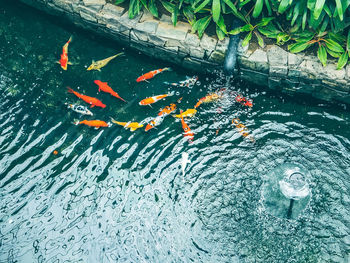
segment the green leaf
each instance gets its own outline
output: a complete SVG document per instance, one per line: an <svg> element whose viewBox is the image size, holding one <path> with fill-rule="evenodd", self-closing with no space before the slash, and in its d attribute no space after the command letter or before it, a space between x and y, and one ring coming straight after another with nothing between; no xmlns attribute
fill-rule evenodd
<svg viewBox="0 0 350 263"><path fill-rule="evenodd" d="M280 3L279 7L278 8L278 12L280 13L284 13L287 9L289 5L289 0L282 0Z"/></svg>
<svg viewBox="0 0 350 263"><path fill-rule="evenodd" d="M249 32L246 36L242 42L242 46L244 47L248 45L250 40L251 40L252 36L252 32Z"/></svg>
<svg viewBox="0 0 350 263"><path fill-rule="evenodd" d="M158 10L154 0L150 0L149 5L148 7L150 12L153 16L158 18Z"/></svg>
<svg viewBox="0 0 350 263"><path fill-rule="evenodd" d="M258 41L259 46L262 48L266 47L265 46L264 41L261 35L255 30L253 31Z"/></svg>
<svg viewBox="0 0 350 263"><path fill-rule="evenodd" d="M327 47L331 50L338 53L343 53L344 51L344 50L340 44L335 41L331 39L326 39L325 42Z"/></svg>
<svg viewBox="0 0 350 263"><path fill-rule="evenodd" d="M223 40L225 38L226 34L222 31L218 25L216 25L216 33L218 37L219 40Z"/></svg>
<svg viewBox="0 0 350 263"><path fill-rule="evenodd" d="M307 42L299 42L292 44L288 46L288 50L293 53L298 53L304 50L310 46L311 45Z"/></svg>
<svg viewBox="0 0 350 263"><path fill-rule="evenodd" d="M248 32L253 30L254 28L251 24L247 24L245 25L240 28L241 32Z"/></svg>
<svg viewBox="0 0 350 263"><path fill-rule="evenodd" d="M261 14L263 6L264 0L256 0L256 4L255 4L252 16L255 18L256 18Z"/></svg>
<svg viewBox="0 0 350 263"><path fill-rule="evenodd" d="M139 14L140 9L139 5L139 1L137 0L130 0L129 7L129 9L128 14L130 19L134 18L135 16Z"/></svg>
<svg viewBox="0 0 350 263"><path fill-rule="evenodd" d="M326 47L327 53L333 57L335 58L339 58L342 54L343 53L338 53L331 50Z"/></svg>
<svg viewBox="0 0 350 263"><path fill-rule="evenodd" d="M175 27L177 23L178 13L178 6L175 6L174 9L174 11L171 16L172 22L174 27Z"/></svg>
<svg viewBox="0 0 350 263"><path fill-rule="evenodd" d="M269 0L265 0L265 5L268 11L268 15L271 16L272 14L271 6L270 5Z"/></svg>
<svg viewBox="0 0 350 263"><path fill-rule="evenodd" d="M337 68L338 70L341 69L347 64L348 60L349 57L348 52L344 52L340 57L337 64Z"/></svg>
<svg viewBox="0 0 350 263"><path fill-rule="evenodd" d="M211 0L204 0L198 7L194 9L194 13L196 13L205 7Z"/></svg>
<svg viewBox="0 0 350 263"><path fill-rule="evenodd" d="M198 31L198 35L200 39L202 37L205 30L209 24L211 20L212 16L207 16L205 17L200 19L195 22L192 29L194 30L194 32Z"/></svg>
<svg viewBox="0 0 350 263"><path fill-rule="evenodd" d="M221 8L220 1L221 0L213 0L212 5L212 9L213 19L215 23L217 23L220 17Z"/></svg>
<svg viewBox="0 0 350 263"><path fill-rule="evenodd" d="M190 7L185 5L182 10L183 13L190 25L193 26L194 22L195 24L196 19L194 15L193 11Z"/></svg>
<svg viewBox="0 0 350 263"><path fill-rule="evenodd" d="M173 13L174 11L175 5L166 1L161 1L161 2L163 6L169 13ZM129 0L131 1L133 0Z"/></svg>
<svg viewBox="0 0 350 263"><path fill-rule="evenodd" d="M305 9L302 19L302 29L305 30L307 17L307 13L308 13L307 9Z"/></svg>
<svg viewBox="0 0 350 263"><path fill-rule="evenodd" d="M225 35L226 34L228 33L226 27L223 16L221 14L217 23L216 23L217 25Z"/></svg>
<svg viewBox="0 0 350 263"><path fill-rule="evenodd" d="M348 32L347 39L346 49L349 53L350 47L350 29Z"/></svg>
<svg viewBox="0 0 350 263"><path fill-rule="evenodd" d="M118 5L124 2L126 0L116 0L114 4L117 5Z"/></svg>
<svg viewBox="0 0 350 263"><path fill-rule="evenodd" d="M322 45L321 44L317 52L317 55L319 59L325 68L326 65L327 59L327 53L326 48Z"/></svg>
<svg viewBox="0 0 350 263"><path fill-rule="evenodd" d="M246 22L246 20L244 16L239 12L238 11L234 4L230 1L232 0L224 0L222 1L226 3L225 4L229 6L235 16L245 22Z"/></svg>
<svg viewBox="0 0 350 263"><path fill-rule="evenodd" d="M235 35L239 34L241 31L241 27L238 27L228 32L228 34Z"/></svg>
<svg viewBox="0 0 350 263"><path fill-rule="evenodd" d="M262 18L261 21L255 26L260 27L267 26L274 18L275 17L264 17L266 18Z"/></svg>
<svg viewBox="0 0 350 263"><path fill-rule="evenodd" d="M318 19L320 15L323 10L323 7L325 3L325 0L317 0L315 6L315 8L313 12L313 17L316 21Z"/></svg>
<svg viewBox="0 0 350 263"><path fill-rule="evenodd" d="M336 4L336 9L338 13L339 17L340 20L343 21L343 10L341 0L335 0Z"/></svg>

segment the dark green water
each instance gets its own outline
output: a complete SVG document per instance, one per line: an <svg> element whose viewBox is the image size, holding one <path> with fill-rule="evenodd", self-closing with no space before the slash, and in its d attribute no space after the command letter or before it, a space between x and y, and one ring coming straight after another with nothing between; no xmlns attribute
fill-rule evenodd
<svg viewBox="0 0 350 263"><path fill-rule="evenodd" d="M136 83L135 79L143 73L170 65L125 49L126 55L112 61L100 72L85 71L92 59L99 60L123 51L122 46L67 25L61 19L48 17L14 2L1 0L0 23L0 262L350 262L350 149L349 110L343 105L335 106L305 97L296 99L238 81L228 80L219 73L214 76L200 76L200 84L190 89L168 88L163 82L179 81L192 74L172 65L173 71L160 74L148 83ZM225 88L224 98L217 103L201 105L196 117L187 121L196 136L192 145L183 137L181 123L169 115L160 126L146 133L141 129L133 133L118 126L97 130L84 126L72 126L73 119L83 119L80 115L66 109L65 102L74 103L80 101L73 95L67 93L67 85L87 95L97 97L107 104L106 109L92 108L95 118L108 121L112 117L121 121L140 121L157 115L159 109L183 97L178 107L184 110L193 107L197 100L210 92ZM295 220L279 219L266 212L262 190L266 174L274 168L287 162L301 165L310 172L311 199L307 206ZM73 64L64 72L57 63L63 45L72 34L75 38L69 47L69 57ZM106 80L128 103L124 103L104 93L98 93L94 79ZM139 106L138 102L145 97L166 93L173 90L177 92L175 96L157 103L153 108ZM255 144L243 139L231 122L237 116L248 128L256 140ZM254 100L253 109L247 109L234 102L231 91L236 91ZM187 166L185 178L180 170L181 154L185 150L193 163ZM56 149L59 155L51 154Z"/></svg>

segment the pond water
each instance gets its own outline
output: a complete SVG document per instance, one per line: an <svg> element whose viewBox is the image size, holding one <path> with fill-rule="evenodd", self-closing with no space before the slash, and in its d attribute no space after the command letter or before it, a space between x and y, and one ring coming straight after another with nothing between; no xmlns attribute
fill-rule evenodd
<svg viewBox="0 0 350 263"><path fill-rule="evenodd" d="M176 82L194 74L177 67L124 48L116 43L73 27L61 19L49 17L15 2L0 0L0 161L0 262L350 262L350 115L346 105L332 105L304 96L295 98L236 80L225 78L220 72L213 75L199 75L199 81L193 88L176 88L165 85L163 81ZM86 118L110 121L110 117L120 121L140 121L156 116L160 109L172 103L177 103L178 109L191 109L196 102L210 92L223 91L223 97L217 102L199 105L196 116L185 120L195 134L192 144L183 136L181 122L168 115L160 126L147 132L142 129L132 132L117 125L97 130L83 125L73 126L74 119L83 120L83 116L67 109L66 103L85 103L67 91L67 85L83 94L99 98L106 104L106 108L91 108L94 116ZM271 215L265 205L266 194L263 190L270 171L286 163L302 166L309 173L310 200L296 218L289 220ZM69 59L73 64L64 72L57 63L64 44L72 34L74 39L69 46ZM86 71L91 61L105 58L124 51L124 56L114 59L100 71ZM149 82L136 83L136 78L149 71L170 65L174 71L161 73ZM138 105L142 98L175 91L175 95L158 102L151 107ZM95 79L106 81L127 103L97 90ZM253 100L253 108L247 108L235 102L234 91ZM232 122L235 117L248 128L251 137L244 138ZM184 177L181 170L181 155L187 151L191 163L187 165ZM182 96L181 103L175 102Z"/></svg>

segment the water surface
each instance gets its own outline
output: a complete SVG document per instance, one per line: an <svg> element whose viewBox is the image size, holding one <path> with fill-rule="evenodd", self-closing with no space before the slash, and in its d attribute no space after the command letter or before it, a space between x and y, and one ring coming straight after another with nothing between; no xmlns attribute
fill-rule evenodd
<svg viewBox="0 0 350 263"><path fill-rule="evenodd" d="M148 83L136 83L135 79L143 73L170 65L124 48L116 43L81 30L16 3L2 0L0 14L0 245L0 262L348 262L350 250L350 147L349 112L345 105L330 105L305 96L298 99L239 81L225 78L219 73L210 76L200 75L200 83L191 89L170 88L162 83L182 80L194 74L172 65L173 71L160 74ZM219 102L201 105L196 116L187 121L196 136L192 144L182 135L181 123L169 115L157 129L146 132L142 129L132 132L115 125L109 128L96 130L85 126L76 126L71 123L84 117L66 109L65 103L82 103L73 95L67 93L67 85L86 95L97 97L108 105L105 109L93 108L94 117L109 122L110 117L122 121L140 121L157 115L159 109L183 97L178 107L184 110L193 107L197 100L208 93L224 89L224 96ZM279 219L266 212L262 190L266 174L274 168L287 162L301 165L311 173L309 180L312 194L309 204L296 220ZM73 64L65 72L57 64L63 45L72 34L73 40L69 47L69 57ZM99 72L85 71L91 62L122 52L126 55L115 59ZM175 91L175 95L157 103L152 108L139 106L137 102L146 97L165 93ZM128 103L123 102L97 90L94 79L108 82ZM243 138L231 122L233 118L239 118L255 139L255 143ZM234 91L253 99L255 105L250 109L234 102ZM180 170L181 154L188 151L192 163L186 168L185 178Z"/></svg>

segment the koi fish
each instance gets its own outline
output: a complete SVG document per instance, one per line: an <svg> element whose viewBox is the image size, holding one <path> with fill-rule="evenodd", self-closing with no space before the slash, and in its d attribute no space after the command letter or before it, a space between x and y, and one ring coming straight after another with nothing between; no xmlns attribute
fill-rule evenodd
<svg viewBox="0 0 350 263"><path fill-rule="evenodd" d="M98 91L102 91L101 90L112 95L113 96L120 99L125 102L127 102L124 99L119 96L119 94L114 91L113 90L107 83L108 82L103 82L99 80L95 80L94 83L99 86L99 87Z"/></svg>
<svg viewBox="0 0 350 263"><path fill-rule="evenodd" d="M164 84L169 85L176 87L185 87L189 88L194 86L194 85L197 81L198 80L198 76L194 76L191 78L187 78L186 80L178 82L179 83L174 83L164 82Z"/></svg>
<svg viewBox="0 0 350 263"><path fill-rule="evenodd" d="M122 53L119 53L113 56L106 58L102 60L96 61L92 60L92 64L87 68L88 72L90 70L96 70L100 71L101 68L107 65L110 61L118 56L122 55L123 53L124 55L124 52L120 52Z"/></svg>
<svg viewBox="0 0 350 263"><path fill-rule="evenodd" d="M63 70L67 70L67 66L68 64L72 65L71 64L68 60L68 46L69 44L72 40L72 36L71 36L68 41L67 41L63 47L62 52L60 59L57 63L59 63L61 67Z"/></svg>
<svg viewBox="0 0 350 263"><path fill-rule="evenodd" d="M187 136L190 142L191 140L191 143L194 138L194 134L184 120L182 116L181 119L182 127L184 131L184 135L186 138ZM181 109L180 113L181 115L183 111Z"/></svg>
<svg viewBox="0 0 350 263"><path fill-rule="evenodd" d="M166 67L166 68L155 70L149 72L144 74L144 75L141 76L136 79L137 82L145 81L152 78L156 75L164 71L171 71L171 68Z"/></svg>
<svg viewBox="0 0 350 263"><path fill-rule="evenodd" d="M237 95L235 98L236 102L237 102L243 105L244 106L252 107L253 106L252 101L246 98L241 96L242 95Z"/></svg>
<svg viewBox="0 0 350 263"><path fill-rule="evenodd" d="M163 121L164 120L164 116L157 116L157 117L151 120L147 125L145 129L145 131L147 131L155 127L160 125Z"/></svg>
<svg viewBox="0 0 350 263"><path fill-rule="evenodd" d="M197 110L195 109L187 109L186 111L180 114L174 115L173 116L177 118L179 118L184 117L184 118L188 117L192 117L196 114Z"/></svg>
<svg viewBox="0 0 350 263"><path fill-rule="evenodd" d="M140 105L149 105L154 103L164 98L169 96L173 96L175 93L176 92L171 92L171 93L160 95L155 96L146 98L140 101L139 104Z"/></svg>
<svg viewBox="0 0 350 263"><path fill-rule="evenodd" d="M77 125L82 124L86 125L90 127L95 127L97 129L101 127L110 127L110 124L105 122L106 121L96 120L84 120L82 121L75 121L73 124Z"/></svg>
<svg viewBox="0 0 350 263"><path fill-rule="evenodd" d="M138 129L138 128L142 128L144 125L137 122L121 122L117 121L112 118L111 117L111 121L114 123L122 126L126 129L130 128L130 131L134 131Z"/></svg>
<svg viewBox="0 0 350 263"><path fill-rule="evenodd" d="M223 96L216 94L218 93L211 93L200 99L199 100L194 107L195 108L199 107L202 103L207 103L215 101L221 98Z"/></svg>
<svg viewBox="0 0 350 263"><path fill-rule="evenodd" d="M87 103L91 104L91 108L95 106L101 107L104 108L107 106L101 102L101 101L96 98L84 95L79 93L68 87L68 92L71 93L72 93L78 97L83 100Z"/></svg>
<svg viewBox="0 0 350 263"><path fill-rule="evenodd" d="M161 124L165 116L166 116L170 114L174 111L176 110L176 105L172 103L168 106L164 107L158 114L158 116L150 121L147 125L145 129L145 131L147 131Z"/></svg>
<svg viewBox="0 0 350 263"><path fill-rule="evenodd" d="M158 116L166 116L170 114L174 111L176 110L176 104L171 103L170 105L163 108L158 114Z"/></svg>
<svg viewBox="0 0 350 263"><path fill-rule="evenodd" d="M251 142L255 143L255 141L254 137L250 135L248 130L246 126L241 123L240 122L239 118L235 118L232 120L232 124L234 124L238 131L242 136L247 138L250 139Z"/></svg>
<svg viewBox="0 0 350 263"><path fill-rule="evenodd" d="M68 105L68 109L71 109L76 112L84 115L88 115L93 116L93 113L85 106L73 104L68 104L66 102L66 105Z"/></svg>

